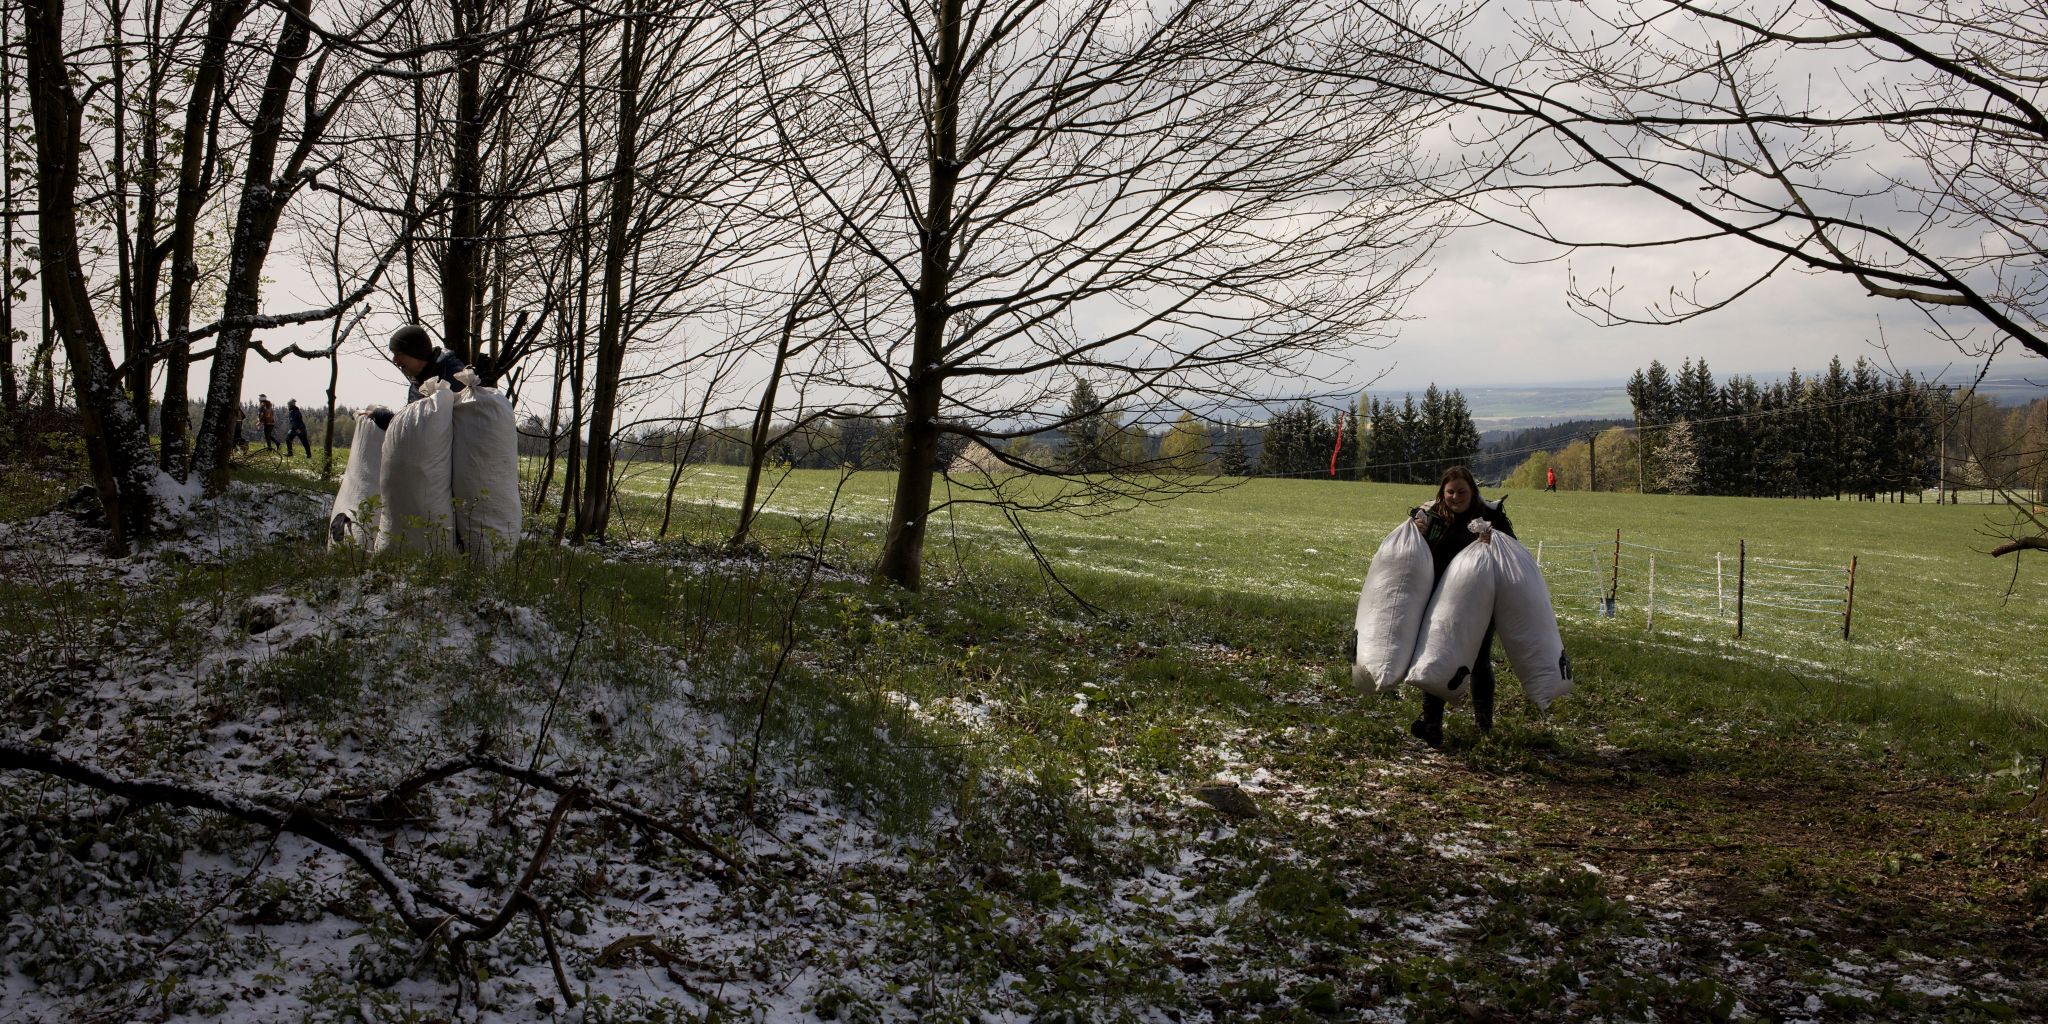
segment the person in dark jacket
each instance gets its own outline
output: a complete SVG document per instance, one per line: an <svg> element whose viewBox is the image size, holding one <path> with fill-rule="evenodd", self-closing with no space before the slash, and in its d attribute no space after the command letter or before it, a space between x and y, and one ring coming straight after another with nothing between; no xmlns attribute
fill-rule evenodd
<svg viewBox="0 0 2048 1024"><path fill-rule="evenodd" d="M461 391L465 386L454 376L468 367L459 356L434 345L427 331L419 325L405 325L394 331L388 342L391 362L404 372L408 381L407 404L421 398L420 386L426 381L437 377L446 382L453 391ZM387 429L394 413L385 409L372 415L380 428Z"/></svg>
<svg viewBox="0 0 2048 1024"><path fill-rule="evenodd" d="M1467 467L1455 465L1444 472L1435 498L1412 511L1410 516L1428 544L1439 584L1452 560L1470 544L1480 539L1469 530L1473 521L1483 519L1500 532L1513 538L1514 530L1502 507L1504 499L1489 504L1480 498L1476 481ZM1496 680L1491 658L1494 627L1489 622L1473 667L1471 691L1475 718L1482 731L1490 731L1493 719ZM1432 747L1440 747L1443 740L1443 722L1446 703L1442 698L1424 694L1422 715L1410 725L1411 734Z"/></svg>
<svg viewBox="0 0 2048 1024"><path fill-rule="evenodd" d="M302 412L294 399L288 399L286 408L287 430L284 445L285 454L289 456L295 438L303 445L306 457L310 459L311 454L309 434Z"/></svg>

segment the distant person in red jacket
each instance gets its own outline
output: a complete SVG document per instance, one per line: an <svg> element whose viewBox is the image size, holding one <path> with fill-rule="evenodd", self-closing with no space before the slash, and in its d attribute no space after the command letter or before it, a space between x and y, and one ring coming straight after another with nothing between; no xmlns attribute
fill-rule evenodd
<svg viewBox="0 0 2048 1024"><path fill-rule="evenodd" d="M1551 492L1556 491L1557 476L1554 467L1548 467L1546 471L1546 485L1545 490Z"/></svg>

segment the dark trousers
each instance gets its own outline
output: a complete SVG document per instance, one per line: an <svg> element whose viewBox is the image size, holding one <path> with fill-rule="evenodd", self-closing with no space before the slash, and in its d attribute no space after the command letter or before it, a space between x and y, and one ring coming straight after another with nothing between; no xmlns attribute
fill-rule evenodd
<svg viewBox="0 0 2048 1024"><path fill-rule="evenodd" d="M309 436L305 427L301 426L296 426L289 429L285 439L284 446L285 454L289 457L292 450L293 439L297 439L304 446L306 457L310 458L311 453Z"/></svg>
<svg viewBox="0 0 2048 1024"><path fill-rule="evenodd" d="M1491 651L1495 628L1490 622L1481 643L1470 677L1472 701L1475 719L1483 731L1490 731L1493 719L1497 681L1491 659ZM1423 721L1440 729L1446 707L1446 700L1426 693L1423 698Z"/></svg>
<svg viewBox="0 0 2048 1024"><path fill-rule="evenodd" d="M275 450L277 443L274 424L266 423L261 427L266 450Z"/></svg>

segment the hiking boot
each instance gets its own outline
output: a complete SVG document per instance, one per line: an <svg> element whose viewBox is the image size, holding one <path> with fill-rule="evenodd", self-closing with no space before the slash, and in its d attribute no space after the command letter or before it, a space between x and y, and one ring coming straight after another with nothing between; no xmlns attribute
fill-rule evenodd
<svg viewBox="0 0 2048 1024"><path fill-rule="evenodd" d="M1441 721L1431 721L1426 718L1419 718L1411 723L1410 734L1432 748L1441 748L1443 741L1443 726Z"/></svg>

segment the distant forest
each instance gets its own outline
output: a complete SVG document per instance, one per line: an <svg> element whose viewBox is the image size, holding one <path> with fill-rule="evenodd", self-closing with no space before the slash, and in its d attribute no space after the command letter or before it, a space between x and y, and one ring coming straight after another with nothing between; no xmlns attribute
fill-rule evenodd
<svg viewBox="0 0 2048 1024"><path fill-rule="evenodd" d="M1560 488L1743 496L1901 498L1937 487L1947 490L2004 487L2041 495L2048 484L2048 401L2002 407L1977 394L1963 397L1905 374L1890 378L1864 358L1846 368L1837 357L1822 374L1804 375L1793 369L1782 381L1765 384L1741 374L1717 384L1704 359L1684 361L1676 375L1658 361L1635 373L1627 388L1635 414L1632 426L1614 425L1595 435L1582 428L1568 433L1570 443L1529 452L1537 443L1500 445L1503 456L1519 448L1528 454L1501 482L1511 488L1543 487L1546 469L1556 467Z"/></svg>

